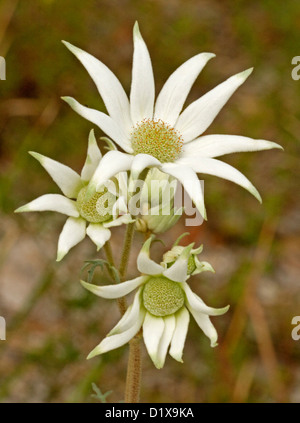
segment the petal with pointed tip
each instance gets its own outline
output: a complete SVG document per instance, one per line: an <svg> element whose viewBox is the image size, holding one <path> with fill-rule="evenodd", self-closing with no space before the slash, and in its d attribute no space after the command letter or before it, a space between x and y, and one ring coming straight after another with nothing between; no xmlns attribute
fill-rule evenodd
<svg viewBox="0 0 300 423"><path fill-rule="evenodd" d="M144 320L145 310L141 309L139 311L138 318L135 320L133 325L123 332L104 338L102 342L95 348L91 351L87 358L88 359L120 347L124 345L128 342L137 334L141 327Z"/></svg>
<svg viewBox="0 0 300 423"><path fill-rule="evenodd" d="M129 131L132 124L130 117L129 103L128 98L120 82L110 69L99 60L88 53L78 48L67 42L63 41L65 45L77 58L85 68L93 80L104 102L108 112L117 125L121 126L125 132Z"/></svg>
<svg viewBox="0 0 300 423"><path fill-rule="evenodd" d="M21 212L44 211L53 211L61 213L70 216L75 217L79 217L79 213L76 204L76 202L60 194L46 194L39 197L27 204L14 211L18 213Z"/></svg>
<svg viewBox="0 0 300 423"><path fill-rule="evenodd" d="M183 158L178 160L178 163L190 166L195 172L213 175L229 180L241 186L251 193L259 202L262 202L261 196L257 190L247 178L239 171L230 165L226 163L216 159L206 158L188 157L190 158Z"/></svg>
<svg viewBox="0 0 300 423"><path fill-rule="evenodd" d="M145 283L149 278L146 276L141 276L134 279L118 284L111 285L101 286L94 285L83 281L80 281L84 288L85 288L94 294L98 296L103 298L112 299L119 298L126 295Z"/></svg>
<svg viewBox="0 0 300 423"><path fill-rule="evenodd" d="M81 176L82 180L87 181L89 181L93 175L101 159L102 155L99 148L95 137L94 130L91 130L89 134L88 147L87 155L86 160L81 172Z"/></svg>
<svg viewBox="0 0 300 423"><path fill-rule="evenodd" d="M275 148L282 149L282 147L278 144L270 141L259 139L253 139L245 136L229 135L207 135L198 138L184 145L184 150L181 155L181 157L195 157L193 156L204 157L211 158L233 153L240 152L261 151Z"/></svg>
<svg viewBox="0 0 300 423"><path fill-rule="evenodd" d="M96 223L90 223L88 227L87 228L86 232L90 239L95 243L97 247L97 251L99 251L103 246L110 238L111 234L110 230L105 228L102 224Z"/></svg>
<svg viewBox="0 0 300 423"><path fill-rule="evenodd" d="M35 152L28 152L37 160L38 160L51 177L61 190L63 194L70 198L76 198L80 190L83 186L80 176L72 169L69 167L54 160Z"/></svg>
<svg viewBox="0 0 300 423"><path fill-rule="evenodd" d="M199 313L201 313L212 316L216 316L224 314L228 311L229 307L229 305L225 307L221 308L213 308L206 305L200 297L193 293L188 284L187 283L183 283L182 287L184 290L186 294L187 299L189 306Z"/></svg>
<svg viewBox="0 0 300 423"><path fill-rule="evenodd" d="M169 353L176 361L183 362L182 358L185 341L188 329L189 323L190 318L188 310L183 306L175 315L176 320L176 324L170 347Z"/></svg>
<svg viewBox="0 0 300 423"><path fill-rule="evenodd" d="M211 347L215 347L218 345L217 340L218 340L218 336L217 332L210 319L207 315L199 312L192 308L187 304L188 305L186 305L188 309L193 316L195 320L198 325L202 330L206 336L210 339L210 343Z"/></svg>
<svg viewBox="0 0 300 423"><path fill-rule="evenodd" d="M123 149L127 152L131 152L133 151L130 145L127 134L123 132L121 128L119 128L115 121L109 116L97 110L81 105L78 101L71 97L62 97L62 101L63 100L77 113L84 118L88 120L96 125L104 132L110 137Z"/></svg>
<svg viewBox="0 0 300 423"><path fill-rule="evenodd" d="M130 98L131 119L134 125L144 119L148 118L152 119L153 115L153 111L155 91L153 71L150 56L146 45L139 31L138 23L136 22L134 26L133 34L134 40L134 49L132 73L132 80Z"/></svg>
<svg viewBox="0 0 300 423"><path fill-rule="evenodd" d="M236 90L249 76L253 69L252 68L231 77L207 93L187 107L179 117L176 123L175 127L182 135L185 142L188 142L194 139L200 135L206 130L229 99Z"/></svg>
<svg viewBox="0 0 300 423"><path fill-rule="evenodd" d="M142 287L140 287L136 294L135 293L133 304L129 306L125 313L121 319L115 327L109 332L108 336L114 335L119 333L124 332L134 325L139 316L140 311L141 307L141 299Z"/></svg>
<svg viewBox="0 0 300 423"><path fill-rule="evenodd" d="M80 218L69 217L66 222L59 237L58 244L57 261L61 261L64 257L70 250L70 249L76 245L84 239L86 234L86 221L79 217Z"/></svg>
<svg viewBox="0 0 300 423"><path fill-rule="evenodd" d="M150 259L149 252L151 243L154 237L150 237L143 245L143 246L138 256L137 261L137 267L140 272L144 274L151 275L157 275L162 274L163 270L164 270L162 266Z"/></svg>
<svg viewBox="0 0 300 423"><path fill-rule="evenodd" d="M164 85L157 98L155 108L155 117L169 123L172 126L174 126L189 93L191 88L199 74L209 60L216 56L211 53L201 53L189 59L173 72Z"/></svg>
<svg viewBox="0 0 300 423"><path fill-rule="evenodd" d="M158 350L154 364L155 364L156 368L161 369L164 365L168 349L172 339L175 328L175 324L176 320L174 315L172 315L164 317L164 323L165 325L164 330L159 343Z"/></svg>
<svg viewBox="0 0 300 423"><path fill-rule="evenodd" d="M144 340L148 353L155 365L156 365L157 357L159 346L160 341L164 331L165 326L163 318L154 316L147 312L146 313L143 325L143 336Z"/></svg>

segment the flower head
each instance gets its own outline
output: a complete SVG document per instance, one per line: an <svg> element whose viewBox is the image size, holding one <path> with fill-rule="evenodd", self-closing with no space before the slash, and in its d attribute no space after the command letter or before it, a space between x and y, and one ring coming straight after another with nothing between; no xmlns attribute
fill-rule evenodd
<svg viewBox="0 0 300 423"><path fill-rule="evenodd" d="M193 245L186 246L170 267L167 267L166 263L158 264L152 260L149 255L150 246L153 238L151 236L144 244L138 256L137 266L142 275L134 279L116 285L98 286L81 281L82 285L91 292L103 298L119 298L138 288L133 303L127 310L117 325L112 329L104 340L89 354L88 358L98 355L119 347L130 341L142 328L144 341L148 352L153 362L157 368L163 368L167 352L177 361L182 362L183 350L191 313L199 326L210 340L212 348L216 346L218 335L209 317L224 314L230 306L218 309L207 306L200 297L193 293L186 281L190 276L188 270L188 264Z"/></svg>
<svg viewBox="0 0 300 423"><path fill-rule="evenodd" d="M108 114L83 106L70 96L63 98L77 113L97 125L126 152L114 151L109 152L97 168L88 188L89 195L99 190L103 183L117 172L130 170L136 178L146 167L155 167L179 180L196 205L202 216L206 217L203 195L197 173L211 174L235 182L249 191L261 202L261 197L256 189L246 177L233 167L215 158L229 153L265 150L281 147L276 143L264 140L255 140L247 137L234 135L202 135L210 125L231 96L252 72L252 68L234 75L192 103L182 112L185 101L194 82L208 61L216 55L209 53L200 53L184 63L169 77L155 101L154 80L150 55L136 23L133 30L134 48L130 101L117 78L103 63L84 51L64 41L70 51L79 59L94 81L107 109Z"/></svg>
<svg viewBox="0 0 300 423"><path fill-rule="evenodd" d="M102 156L95 138L93 129L89 135L88 151L86 160L80 175L70 168L56 161L35 152L30 152L31 155L38 160L56 183L61 190L63 194L46 194L17 209L16 212L46 211L55 211L69 216L63 228L58 241L57 261L60 261L69 251L72 247L76 245L88 235L92 241L96 244L98 250L110 239L111 233L109 228L115 226L131 222L132 218L127 212L124 199L120 196L117 200L115 195L103 186L88 199L86 197L87 186L95 170L101 161Z"/></svg>

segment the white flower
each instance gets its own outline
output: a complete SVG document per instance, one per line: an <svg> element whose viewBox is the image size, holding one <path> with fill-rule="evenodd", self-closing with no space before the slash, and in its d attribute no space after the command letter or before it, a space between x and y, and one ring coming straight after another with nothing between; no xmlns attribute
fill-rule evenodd
<svg viewBox="0 0 300 423"><path fill-rule="evenodd" d="M86 160L80 175L70 168L54 160L35 152L30 152L31 155L38 160L61 190L63 194L46 194L17 209L16 212L46 211L55 211L69 216L63 228L58 241L57 261L60 261L69 251L73 247L82 241L87 234L96 245L98 250L110 239L111 233L109 228L115 226L128 223L132 221L131 216L126 212L125 201L121 196L116 200L116 196L106 189L94 194L87 202L86 197L87 186L95 170L101 161L102 156L97 144L93 129L89 135L88 151ZM123 215L117 215L122 211Z"/></svg>
<svg viewBox="0 0 300 423"><path fill-rule="evenodd" d="M91 292L101 297L111 299L122 297L137 288L133 303L127 310L116 326L112 329L104 340L89 354L88 359L122 346L128 342L143 328L143 337L148 352L153 362L157 368L163 368L167 352L177 361L182 362L182 356L189 323L189 311L199 326L210 340L211 346L216 347L218 335L209 317L224 314L230 306L218 309L207 306L200 297L193 293L186 281L189 277L188 272L188 263L193 244L185 247L175 262L169 267L155 263L149 256L150 245L153 238L151 237L144 244L138 256L137 266L142 275L134 279L118 284L103 286L98 286L81 281L82 285Z"/></svg>
<svg viewBox="0 0 300 423"><path fill-rule="evenodd" d="M202 135L231 96L250 74L252 68L231 77L192 103L182 112L183 105L194 82L206 63L215 55L211 53L200 53L184 63L169 77L155 101L155 86L150 56L136 23L134 27L134 49L130 101L116 76L101 62L86 52L64 41L64 43L83 65L91 76L105 104L108 114L83 106L70 96L63 98L78 114L97 125L127 153L112 151L108 153L99 165L89 185L89 193L95 192L103 183L117 172L131 170L134 177L138 177L139 173L147 167L157 167L162 171L173 176L180 181L202 215L206 217L203 195L197 173L211 174L235 182L249 191L261 202L261 197L256 189L244 175L231 166L214 158L230 153L236 152L266 150L281 147L276 143L264 140L257 140L242 136L232 135Z"/></svg>

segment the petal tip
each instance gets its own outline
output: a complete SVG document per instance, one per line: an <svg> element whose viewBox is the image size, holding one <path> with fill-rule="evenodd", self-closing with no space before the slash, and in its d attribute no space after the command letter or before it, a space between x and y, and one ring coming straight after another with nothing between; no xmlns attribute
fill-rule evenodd
<svg viewBox="0 0 300 423"><path fill-rule="evenodd" d="M135 21L135 23L133 29L133 33L134 37L142 39L142 38L139 27L138 21Z"/></svg>
<svg viewBox="0 0 300 423"><path fill-rule="evenodd" d="M14 213L19 213L27 211L27 208L25 204L24 206L22 206L18 208L15 210L14 209Z"/></svg>
<svg viewBox="0 0 300 423"><path fill-rule="evenodd" d="M60 262L65 256L67 253L68 252L63 251L59 251L57 254L56 262Z"/></svg>
<svg viewBox="0 0 300 423"><path fill-rule="evenodd" d="M254 68L255 67L252 67L248 69L239 73L238 76L242 78L244 80L246 80L250 75L253 72Z"/></svg>

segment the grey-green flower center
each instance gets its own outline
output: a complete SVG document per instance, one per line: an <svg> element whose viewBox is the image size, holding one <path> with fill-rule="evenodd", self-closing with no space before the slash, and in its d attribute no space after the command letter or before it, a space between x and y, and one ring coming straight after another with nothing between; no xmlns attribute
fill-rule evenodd
<svg viewBox="0 0 300 423"><path fill-rule="evenodd" d="M141 154L147 154L151 155L159 160L163 163L170 162L174 162L179 156L182 150L183 140L178 131L161 120L145 119L136 125L131 134L131 142L134 154L134 155Z"/></svg>
<svg viewBox="0 0 300 423"><path fill-rule="evenodd" d="M94 223L100 223L104 222L108 220L112 217L112 211L115 200L115 196L109 192L105 189L101 192L96 192L88 201L86 198L87 186L80 190L77 199L77 205L80 215L89 222Z"/></svg>
<svg viewBox="0 0 300 423"><path fill-rule="evenodd" d="M143 302L145 307L152 315L161 317L173 314L177 311L183 306L185 299L184 292L179 284L163 276L153 277L145 284L143 292Z"/></svg>

